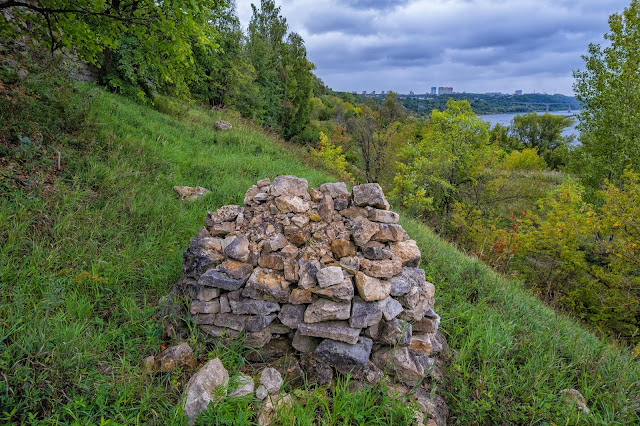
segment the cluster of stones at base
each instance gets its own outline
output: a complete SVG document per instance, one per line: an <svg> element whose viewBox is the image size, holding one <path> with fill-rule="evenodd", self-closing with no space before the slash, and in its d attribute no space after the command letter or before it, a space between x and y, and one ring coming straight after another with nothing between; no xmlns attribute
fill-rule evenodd
<svg viewBox="0 0 640 426"><path fill-rule="evenodd" d="M293 176L279 176L272 182L268 179L260 180L245 193L244 206L228 205L206 215L205 225L191 241L185 253L180 289L191 300L190 313L202 332L220 338L234 338L244 333L246 345L268 352L274 347L291 345L300 356L303 368L323 381L322 376L332 376L333 369L369 383L377 383L387 370L400 382L412 387L418 385L433 367L431 355L442 348L436 336L440 318L433 310L435 288L418 267L421 255L417 245L398 223L399 215L392 211L379 185L374 183L355 186L351 194L344 183L328 183L309 189L307 181Z"/></svg>

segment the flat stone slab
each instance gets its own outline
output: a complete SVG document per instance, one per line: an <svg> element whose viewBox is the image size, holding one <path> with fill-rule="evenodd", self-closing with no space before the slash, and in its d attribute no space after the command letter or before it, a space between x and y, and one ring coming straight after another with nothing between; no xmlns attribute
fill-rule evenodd
<svg viewBox="0 0 640 426"><path fill-rule="evenodd" d="M303 335L340 341L351 344L356 344L361 330L357 329L351 328L346 321L328 321L311 324L307 324L303 323L298 325L298 331Z"/></svg>
<svg viewBox="0 0 640 426"><path fill-rule="evenodd" d="M315 350L315 354L319 359L328 364L339 369L342 373L347 374L350 370L364 367L368 363L373 343L371 339L364 337L360 337L356 344L351 344L346 343L329 339L323 340Z"/></svg>
<svg viewBox="0 0 640 426"><path fill-rule="evenodd" d="M220 288L224 290L231 291L237 290L241 288L244 284L244 280L238 279L234 279L229 277L223 273L213 269L210 269L202 275L198 281L198 285L205 286Z"/></svg>

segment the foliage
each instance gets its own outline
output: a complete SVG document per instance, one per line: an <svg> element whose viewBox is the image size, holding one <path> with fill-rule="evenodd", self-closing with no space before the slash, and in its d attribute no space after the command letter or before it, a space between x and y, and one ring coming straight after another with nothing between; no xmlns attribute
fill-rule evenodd
<svg viewBox="0 0 640 426"><path fill-rule="evenodd" d="M344 127L339 126L335 129L336 133L332 136L331 141L322 131L320 134L320 140L316 149L311 149L311 157L319 162L326 169L332 172L340 179L351 183L352 177L348 170L348 163L343 153L342 146L340 145L341 139L344 140Z"/></svg>
<svg viewBox="0 0 640 426"><path fill-rule="evenodd" d="M619 184L625 168L630 165L636 169L640 168L640 91L640 58L637 54L640 44L640 2L633 0L623 13L610 16L609 21L610 32L604 36L609 44L604 48L596 44L589 45L588 54L584 56L585 68L574 72L575 83L574 88L577 98L583 104L578 127L581 133L580 139L582 146L572 168L586 186L590 198L599 189L605 178L615 184Z"/></svg>
<svg viewBox="0 0 640 426"><path fill-rule="evenodd" d="M505 156L503 163L504 168L509 171L532 170L542 170L546 168L546 162L538 154L538 148L526 148L521 151L515 150Z"/></svg>
<svg viewBox="0 0 640 426"><path fill-rule="evenodd" d="M461 200L461 191L463 187L476 185L479 177L493 160L494 149L489 143L488 124L474 115L468 102L449 100L447 109L442 112L433 110L430 126L424 138L416 142L409 141L400 156L392 194L404 207L424 215L438 218L438 228L442 229L454 207L456 201Z"/></svg>
<svg viewBox="0 0 640 426"><path fill-rule="evenodd" d="M562 131L573 124L573 118L559 115L554 115L547 113L539 115L533 111L533 113L515 116L512 121L510 128L511 135L520 142L520 149L527 148L535 148L542 157L547 165L552 169L556 169L566 163L568 159L569 145L573 137L566 138L562 136Z"/></svg>

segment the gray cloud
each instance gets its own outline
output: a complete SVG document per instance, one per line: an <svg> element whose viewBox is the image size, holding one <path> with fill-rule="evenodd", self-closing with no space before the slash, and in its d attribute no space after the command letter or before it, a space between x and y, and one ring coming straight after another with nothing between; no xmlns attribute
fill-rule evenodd
<svg viewBox="0 0 640 426"><path fill-rule="evenodd" d="M281 0L280 4L291 30L300 33L305 40L309 59L315 63L317 75L335 90L388 90L425 92L429 86L454 86L456 91L480 92L493 91L510 92L514 90L572 93L572 71L583 66L581 58L590 42L603 43L602 34L608 30L607 19L610 14L623 11L629 0L392 0L388 1L360 0ZM238 0L238 11L243 24L247 24L251 14L250 1Z"/></svg>

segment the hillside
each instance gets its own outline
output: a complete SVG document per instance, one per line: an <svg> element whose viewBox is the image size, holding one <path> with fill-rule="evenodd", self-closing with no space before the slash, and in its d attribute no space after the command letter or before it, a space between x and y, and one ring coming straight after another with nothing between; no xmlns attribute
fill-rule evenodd
<svg viewBox="0 0 640 426"><path fill-rule="evenodd" d="M163 345L157 307L181 273L182 251L201 225L205 212L226 204L241 203L245 189L258 179L287 173L307 178L312 186L337 179L305 163L305 150L279 141L226 112L184 108L169 116L90 86L79 86L62 101L53 95L33 94L34 103L10 96L16 119L42 113L59 101L62 114L86 103L85 123L72 131L73 135L58 139L62 170L55 172L47 146L24 142L19 148L3 142L0 214L0 419L9 423L53 424L58 422L82 424L181 423L179 404L187 374L143 375L141 361ZM405 217L402 224L419 244L428 278L436 285L436 308L442 316L442 328L455 355L445 367L439 392L448 402L452 424L631 424L640 420L640 365L624 350L601 341L575 322L553 312L521 289L519 283L505 280L435 236L423 224ZM192 204L177 200L171 188L175 185L204 186L213 192ZM586 415L566 404L561 389L576 388L584 395L592 414ZM197 357L203 361L225 352L192 335ZM234 129L223 134L211 130L213 121L223 118L232 122ZM339 423L327 414L325 424Z"/></svg>

